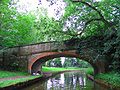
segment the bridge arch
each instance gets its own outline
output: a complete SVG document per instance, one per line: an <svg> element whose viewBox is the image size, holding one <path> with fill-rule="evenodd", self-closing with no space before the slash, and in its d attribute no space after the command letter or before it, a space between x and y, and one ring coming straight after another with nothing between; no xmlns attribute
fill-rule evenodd
<svg viewBox="0 0 120 90"><path fill-rule="evenodd" d="M45 52L41 54L36 55L35 57L30 59L28 65L28 69L29 73L32 73L30 74L38 72L40 70L42 63L44 63L50 59L52 59L60 57L72 57L81 59L86 61L91 64L92 68L93 66L94 72L95 74L99 73L100 70L99 69L96 64L96 63L93 62L93 60L90 60L92 59L88 56L81 56L78 54L77 54L75 50L70 50L72 51L64 51L60 52L62 51L58 52Z"/></svg>

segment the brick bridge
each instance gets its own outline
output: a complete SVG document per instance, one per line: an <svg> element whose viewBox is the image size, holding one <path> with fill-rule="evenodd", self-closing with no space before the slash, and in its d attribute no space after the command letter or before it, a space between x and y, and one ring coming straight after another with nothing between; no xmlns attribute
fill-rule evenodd
<svg viewBox="0 0 120 90"><path fill-rule="evenodd" d="M16 69L24 71L28 71L30 73L36 72L40 70L42 63L44 63L50 59L56 58L59 57L72 57L79 58L86 61L92 65L94 69L95 74L103 72L105 72L105 65L101 60L97 60L95 63L93 60L93 56L97 56L97 54L96 52L92 52L88 49L90 48L83 48L80 50L84 52L82 54L78 54L77 52L79 45L78 43L74 43L75 41L71 43L69 43L66 41L64 42L46 42L34 44L21 46L18 46L6 49L5 52L1 53L0 54L0 69L4 69L9 70ZM84 42L81 44L85 45Z"/></svg>

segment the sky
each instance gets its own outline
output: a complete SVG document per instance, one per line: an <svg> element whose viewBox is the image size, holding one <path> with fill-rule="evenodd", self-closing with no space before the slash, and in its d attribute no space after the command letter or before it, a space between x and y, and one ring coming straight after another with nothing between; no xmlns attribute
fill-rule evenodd
<svg viewBox="0 0 120 90"><path fill-rule="evenodd" d="M47 12L49 17L54 17L57 21L57 19L61 19L60 18L64 13L65 12L64 9L66 7L66 3L62 0L48 0L50 1L42 0L12 0L17 2L17 4L15 6L17 7L17 11L21 13L24 13L33 12L37 10L37 8L42 8L40 7L47 9Z"/></svg>
<svg viewBox="0 0 120 90"><path fill-rule="evenodd" d="M102 0L95 0L93 1L97 1L97 2Z"/></svg>
<svg viewBox="0 0 120 90"><path fill-rule="evenodd" d="M65 10L64 10L67 5L63 0L11 0L18 3L14 5L17 7L18 12L25 13L33 12L37 10L37 8L42 8L40 7L47 9L48 16L51 17L56 18L54 19L59 20L62 15L64 15ZM96 2L100 1L102 0L92 0Z"/></svg>

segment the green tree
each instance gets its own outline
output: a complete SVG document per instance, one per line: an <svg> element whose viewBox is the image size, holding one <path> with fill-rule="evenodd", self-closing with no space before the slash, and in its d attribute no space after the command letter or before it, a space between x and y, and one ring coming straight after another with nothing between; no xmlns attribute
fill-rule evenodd
<svg viewBox="0 0 120 90"><path fill-rule="evenodd" d="M85 0L74 1L74 2L71 0L66 0L66 1L68 5L66 9L66 12L63 18L64 22L68 21L70 22L70 26L68 26L66 32L72 32L70 33L74 36L72 37L88 37L83 39L85 40L86 38L87 42L89 42L93 40L93 42L91 42L92 47L91 50L95 50L98 54L98 56L93 58L93 60L97 60L98 57L101 56L103 57L104 55L106 57L107 63L108 61L111 68L111 69L118 70L120 69L120 53L119 46L120 48L119 42L120 44L119 40L120 34L119 35L120 25L120 4L119 0L102 0L99 2L93 2L93 0ZM97 41L99 42L94 42L94 40L93 39L99 40ZM74 20L70 18L74 18L76 20ZM102 40L99 39L102 37Z"/></svg>
<svg viewBox="0 0 120 90"><path fill-rule="evenodd" d="M2 0L0 3L0 13L1 11L0 16L1 16L0 19L0 38L1 40L0 45L3 47L17 46L18 45L29 44L33 42L34 41L33 38L35 37L32 37L33 32L34 24L35 17L31 15L26 15L20 14L14 9L10 8L8 2L9 4L9 0Z"/></svg>
<svg viewBox="0 0 120 90"><path fill-rule="evenodd" d="M45 66L52 67L62 67L61 60L60 58L55 58L51 60L50 60L45 63Z"/></svg>

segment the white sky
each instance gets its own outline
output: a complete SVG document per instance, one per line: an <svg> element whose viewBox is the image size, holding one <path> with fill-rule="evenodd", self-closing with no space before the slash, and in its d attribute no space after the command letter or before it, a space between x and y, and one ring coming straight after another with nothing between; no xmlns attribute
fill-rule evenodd
<svg viewBox="0 0 120 90"><path fill-rule="evenodd" d="M65 57L61 57L61 64L63 65L65 61Z"/></svg>
<svg viewBox="0 0 120 90"><path fill-rule="evenodd" d="M97 2L101 1L103 0L94 0L92 1Z"/></svg>
<svg viewBox="0 0 120 90"><path fill-rule="evenodd" d="M50 5L50 2L45 1L47 0L22 0L16 1L18 0L12 0L17 2L16 6L18 11L19 12L25 13L29 12L33 12L37 10L37 8L42 8L40 7L47 9L48 15L50 17L54 17L55 19L59 19L64 13L64 8L66 7L66 3L64 2L62 1L64 0L53 0L57 2L56 3L52 5ZM57 14L58 13L60 14Z"/></svg>
<svg viewBox="0 0 120 90"><path fill-rule="evenodd" d="M50 5L50 2L47 2L51 0L45 1L47 0L11 0L18 3L14 6L16 6L18 11L21 12L25 13L29 12L33 12L37 10L37 6L39 9L40 7L44 8L48 10L47 13L48 11L48 16L50 17L54 17L56 20L60 18L64 13L65 12L64 9L66 6L66 4L63 0L53 0L53 3L55 1L56 3L52 5ZM96 2L97 1L102 1L100 0L92 0Z"/></svg>
<svg viewBox="0 0 120 90"><path fill-rule="evenodd" d="M100 0L95 0L98 1L102 1Z"/></svg>

